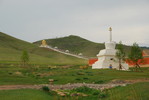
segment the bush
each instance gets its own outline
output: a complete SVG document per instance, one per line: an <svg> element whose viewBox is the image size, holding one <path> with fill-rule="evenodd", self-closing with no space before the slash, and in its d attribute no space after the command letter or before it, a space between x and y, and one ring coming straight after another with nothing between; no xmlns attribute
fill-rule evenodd
<svg viewBox="0 0 149 100"><path fill-rule="evenodd" d="M84 86L74 89L73 90L73 91L87 94L92 95L99 95L101 91L99 90L93 89L86 86Z"/></svg>
<svg viewBox="0 0 149 100"><path fill-rule="evenodd" d="M76 78L75 80L80 81L81 79L80 78Z"/></svg>
<svg viewBox="0 0 149 100"><path fill-rule="evenodd" d="M74 89L76 92L80 92L84 93L92 91L92 89L85 86L84 86Z"/></svg>
<svg viewBox="0 0 149 100"><path fill-rule="evenodd" d="M108 96L109 95L105 92L103 92L99 94L99 98L104 98Z"/></svg>
<svg viewBox="0 0 149 100"><path fill-rule="evenodd" d="M7 74L11 75L14 73L10 72Z"/></svg>
<svg viewBox="0 0 149 100"><path fill-rule="evenodd" d="M43 86L42 89L43 90L47 92L51 91L50 90L49 87L45 86Z"/></svg>
<svg viewBox="0 0 149 100"><path fill-rule="evenodd" d="M48 92L49 95L56 95L57 93L56 92L49 89L49 88L50 87L44 86L42 88L43 91Z"/></svg>
<svg viewBox="0 0 149 100"><path fill-rule="evenodd" d="M100 91L96 90L94 90L92 94L93 95L99 95L100 93Z"/></svg>
<svg viewBox="0 0 149 100"><path fill-rule="evenodd" d="M84 75L84 73L82 72L77 72L77 75Z"/></svg>
<svg viewBox="0 0 149 100"><path fill-rule="evenodd" d="M54 79L54 82L59 81L56 79Z"/></svg>
<svg viewBox="0 0 149 100"><path fill-rule="evenodd" d="M82 79L87 80L90 78L85 77Z"/></svg>
<svg viewBox="0 0 149 100"><path fill-rule="evenodd" d="M96 83L94 84L101 84L105 82L103 80L99 80L94 82Z"/></svg>
<svg viewBox="0 0 149 100"><path fill-rule="evenodd" d="M54 91L49 91L49 94L52 95L56 95L58 94Z"/></svg>

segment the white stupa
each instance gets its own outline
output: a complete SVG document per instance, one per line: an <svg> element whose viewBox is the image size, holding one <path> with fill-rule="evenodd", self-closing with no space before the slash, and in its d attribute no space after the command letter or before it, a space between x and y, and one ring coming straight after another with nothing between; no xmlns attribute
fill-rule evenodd
<svg viewBox="0 0 149 100"><path fill-rule="evenodd" d="M99 53L98 55L97 53L98 60L99 61L97 61L92 65L92 69L98 69L109 68L109 67L111 64L113 69L114 68L119 69L119 65L118 61L116 57L116 54L117 50L115 49L116 45L116 42L112 41L112 28L111 27L109 28L110 34L110 41L105 43L105 49L101 50ZM120 65L122 65L122 70L128 70L129 69L128 65L124 62Z"/></svg>

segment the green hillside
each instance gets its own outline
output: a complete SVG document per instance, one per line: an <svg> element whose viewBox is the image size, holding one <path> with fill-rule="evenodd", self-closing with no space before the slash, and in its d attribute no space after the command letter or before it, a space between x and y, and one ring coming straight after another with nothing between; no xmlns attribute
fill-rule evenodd
<svg viewBox="0 0 149 100"><path fill-rule="evenodd" d="M91 57L96 57L96 56L100 50L105 48L104 43L98 43L92 42L90 41L77 36L71 35L67 37L66 37L51 39L46 39L48 45L49 45L53 47L57 46L60 49L64 50L68 50L73 53L80 54L78 53L83 53L84 56ZM41 45L41 39L40 41L34 42L34 44ZM126 51L129 51L130 47L129 46L125 46Z"/></svg>
<svg viewBox="0 0 149 100"><path fill-rule="evenodd" d="M39 48L38 46L31 43L20 40L5 34L1 32L0 33L0 61L1 63L8 62L19 62L20 60L21 55L23 50L27 50L29 52L30 58L30 63L45 64L55 64L59 65L64 64L86 64L86 61L84 60L73 57L58 53L54 51L51 51L47 49L43 48Z"/></svg>

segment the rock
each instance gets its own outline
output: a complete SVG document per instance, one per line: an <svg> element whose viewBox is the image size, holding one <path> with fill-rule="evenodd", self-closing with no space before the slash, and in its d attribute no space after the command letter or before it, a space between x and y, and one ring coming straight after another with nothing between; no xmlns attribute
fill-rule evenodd
<svg viewBox="0 0 149 100"><path fill-rule="evenodd" d="M73 93L69 96L89 96L87 94L79 93Z"/></svg>
<svg viewBox="0 0 149 100"><path fill-rule="evenodd" d="M78 96L78 94L77 93L73 93L69 96Z"/></svg>
<svg viewBox="0 0 149 100"><path fill-rule="evenodd" d="M52 85L53 85L54 79L49 79L49 84Z"/></svg>
<svg viewBox="0 0 149 100"><path fill-rule="evenodd" d="M65 96L67 95L65 93L58 90L52 90L54 91L59 95L64 97Z"/></svg>
<svg viewBox="0 0 149 100"><path fill-rule="evenodd" d="M17 72L14 73L15 75L22 76L22 73L17 71Z"/></svg>
<svg viewBox="0 0 149 100"><path fill-rule="evenodd" d="M60 92L59 95L64 97L65 96L67 95L62 92Z"/></svg>

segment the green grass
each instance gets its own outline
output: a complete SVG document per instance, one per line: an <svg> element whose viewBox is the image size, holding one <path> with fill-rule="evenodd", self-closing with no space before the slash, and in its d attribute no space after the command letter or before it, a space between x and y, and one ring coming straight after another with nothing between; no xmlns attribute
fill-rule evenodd
<svg viewBox="0 0 149 100"><path fill-rule="evenodd" d="M20 62L20 58L23 50L27 50L29 53L30 59L30 63L33 64L43 64L60 65L76 65L87 64L87 60L80 59L70 56L65 55L51 50L49 50L45 48L39 48L38 46L28 42L20 40L5 34L1 32L0 33L0 63L8 63L12 62L14 63L18 63Z"/></svg>
<svg viewBox="0 0 149 100"><path fill-rule="evenodd" d="M82 38L77 36L69 35L71 36L59 38L53 39L49 39L45 40L48 42L46 43L53 47L57 46L59 48L63 50L69 50L71 52L76 54L83 53L83 55L91 57L97 56L96 55L99 51L99 50L104 48L104 45L102 44L95 43ZM41 41L38 41L33 44L35 44L40 45L41 43Z"/></svg>
<svg viewBox="0 0 149 100"><path fill-rule="evenodd" d="M100 50L105 48L104 43L96 43L85 39L78 36L71 35L67 37L63 37L54 39L46 39L48 45L49 45L53 47L57 46L59 48L63 50L69 50L71 52L76 54L83 53L84 56L91 57L96 57L96 56L99 52ZM124 48L127 52L127 54L130 49L130 47L125 45L125 48ZM41 44L41 41L36 41L38 42L34 42L34 44L39 45Z"/></svg>
<svg viewBox="0 0 149 100"><path fill-rule="evenodd" d="M118 87L108 90L109 96L110 97L106 100L148 100L149 98L149 94L148 96L149 90L149 83L147 82L145 83L138 83L126 86L127 87Z"/></svg>
<svg viewBox="0 0 149 100"><path fill-rule="evenodd" d="M31 68L23 68L16 64L0 64L0 85L22 84L46 84L48 83L48 79L55 79L54 84L78 83L86 82L87 83L91 83L96 82L100 84L101 83L105 83L110 81L114 79L126 80L139 79L149 78L149 68L142 68L143 72L122 71L108 69L94 70L90 69L92 68L84 69L80 69L79 66L72 66L69 68L65 69L61 68L63 67L58 65L56 69L50 69L49 70L48 65L32 65ZM16 100L14 99L23 100L77 100L75 99L82 100L98 100L99 99L99 95L91 95L87 97L60 97L56 95L52 96L45 92L40 90L24 89L20 89L22 90L0 90L0 99L5 100ZM106 98L102 98L101 100L148 100L149 98L149 94L148 96L149 90L149 83L147 82L145 83L140 83L129 85L125 87L116 87L112 89L107 90L106 93ZM18 75L14 73L18 71L22 73L22 75ZM85 91L85 93L90 94L90 93ZM36 67L39 66L39 68Z"/></svg>
<svg viewBox="0 0 149 100"><path fill-rule="evenodd" d="M20 89L22 90L6 90L0 91L0 99L3 100L52 100L53 98L53 97L46 93L40 90L25 89Z"/></svg>
<svg viewBox="0 0 149 100"><path fill-rule="evenodd" d="M149 90L149 83L147 82L143 83L138 83L130 85L128 85L124 87L117 87L107 90L106 91L106 97L101 98L101 97L98 96L100 95L90 95L86 97L68 97L70 96L64 97L60 97L56 95L51 95L48 93L41 90L26 89L10 90L0 90L0 99L5 100L17 100L15 99L20 100L148 100L149 98L149 94L148 96ZM105 92L104 90L103 92Z"/></svg>
<svg viewBox="0 0 149 100"><path fill-rule="evenodd" d="M138 72L124 71L112 70L108 69L94 70L90 69L92 68L82 70L77 66L73 66L69 68L65 69L60 68L63 66L56 66L59 68L53 69L49 69L48 66L50 65L32 65L32 68L28 68L16 67L19 65L10 64L12 65L4 65L4 64L0 66L0 83L1 85L8 84L46 84L48 83L48 79L55 79L54 84L58 84L77 83L84 83L82 82L91 83L97 83L99 84L108 82L115 79L123 80L134 79L140 79L149 78L149 69L147 68L142 68L144 72ZM22 75L17 75L14 73L18 71L22 73ZM41 68L36 68L38 66Z"/></svg>
<svg viewBox="0 0 149 100"><path fill-rule="evenodd" d="M99 96L82 97L79 98L79 100L148 100L149 98L149 94L148 96L149 90L149 82L145 82L147 83L139 83L128 85L124 87L117 87L107 90L106 93L107 94L105 98L99 98ZM104 90L103 92L105 92Z"/></svg>

